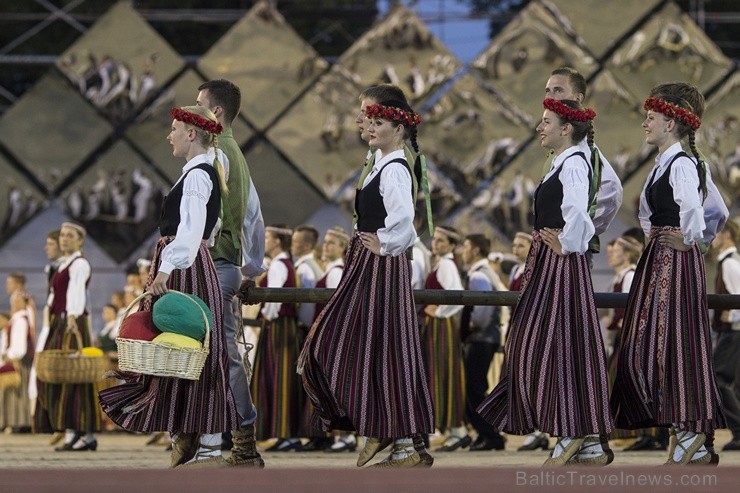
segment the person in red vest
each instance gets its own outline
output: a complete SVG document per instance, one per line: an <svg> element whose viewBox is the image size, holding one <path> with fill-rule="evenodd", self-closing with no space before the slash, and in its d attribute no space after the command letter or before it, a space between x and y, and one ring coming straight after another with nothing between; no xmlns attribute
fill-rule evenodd
<svg viewBox="0 0 740 493"><path fill-rule="evenodd" d="M256 351L252 380L250 388L259 419L256 426L256 440L279 438L267 451L274 452L284 452L300 449L302 445L299 436L301 402L300 377L294 372L300 349L300 339L297 326L297 311L294 303L264 302L259 313L262 319L261 329ZM271 259L267 273L259 282L259 287L280 288L295 288L297 284L297 275L290 255L292 230L282 223L265 227L265 253Z"/></svg>

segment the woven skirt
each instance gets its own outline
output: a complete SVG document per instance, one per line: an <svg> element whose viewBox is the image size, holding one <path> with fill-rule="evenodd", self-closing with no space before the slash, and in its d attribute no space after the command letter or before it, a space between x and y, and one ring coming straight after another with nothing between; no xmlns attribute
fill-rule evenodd
<svg viewBox="0 0 740 493"><path fill-rule="evenodd" d="M582 437L588 434L606 434L612 432L613 424L609 409L607 372L605 351L594 300L591 274L586 256L582 254L558 255L542 241L541 235L535 230L517 305L513 311L507 336L503 373L500 382L478 408L480 415L499 430L518 435L530 433L537 429L555 436L568 437Z"/></svg>
<svg viewBox="0 0 740 493"><path fill-rule="evenodd" d="M20 387L10 388L0 388L0 430L6 427L28 427L32 426L31 403L28 393L29 380L31 363L21 361L16 368L20 375L21 383Z"/></svg>
<svg viewBox="0 0 740 493"><path fill-rule="evenodd" d="M344 274L335 292L313 326L304 345L299 364L305 389L315 408L313 427L326 431L333 429L356 431L361 435L380 438L401 437L433 431L433 406L424 366L411 285L411 265L405 253L397 257L376 255L368 250L356 235L350 241Z"/></svg>
<svg viewBox="0 0 740 493"><path fill-rule="evenodd" d="M34 415L33 430L37 433L48 433L70 429L77 431L89 433L100 431L102 420L101 410L98 402L97 393L99 387L97 383L72 384L57 384L45 383L37 380L38 393ZM66 319L58 314L51 314L49 332L44 349L62 349L64 334L66 330ZM77 317L77 325L82 338L83 347L92 346L88 315Z"/></svg>
<svg viewBox="0 0 740 493"><path fill-rule="evenodd" d="M465 416L466 404L465 379L460 332L458 324L454 317L442 319L425 315L421 335L425 366L427 370L428 387L432 391L434 406L435 427L443 432L453 427L463 426Z"/></svg>
<svg viewBox="0 0 740 493"><path fill-rule="evenodd" d="M300 339L294 317L279 317L271 321L263 320L255 355L252 379L250 387L253 401L257 411L258 418L255 431L257 440L264 440L275 437L286 438L298 437L301 423L301 411L303 407L300 376L295 373L299 350Z"/></svg>
<svg viewBox="0 0 740 493"><path fill-rule="evenodd" d="M706 297L704 261L698 245L684 253L662 245L653 239L649 243L637 266L630 292L620 340L616 376L611 398L611 406L618 427L629 429L678 424L681 430L707 433L726 426L718 390L714 381L709 321ZM653 228L651 238L658 232L658 228Z"/></svg>
<svg viewBox="0 0 740 493"><path fill-rule="evenodd" d="M151 432L160 431L213 434L237 429L241 420L238 415L229 382L228 355L222 324L223 320L223 300L216 270L206 246L202 243L194 262L188 269L174 269L167 282L168 288L195 295L201 298L212 311L213 319L210 335L210 351L199 380L192 380L125 373L117 375L125 383L101 391L99 395L102 408L114 423L129 431ZM174 237L162 237L156 245L147 286L151 285L160 265L162 250ZM151 310L151 298L147 298L142 305L141 310Z"/></svg>

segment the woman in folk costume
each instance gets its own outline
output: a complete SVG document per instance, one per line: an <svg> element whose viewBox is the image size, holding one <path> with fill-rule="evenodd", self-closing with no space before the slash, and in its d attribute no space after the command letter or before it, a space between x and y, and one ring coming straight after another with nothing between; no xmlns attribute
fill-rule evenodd
<svg viewBox="0 0 740 493"><path fill-rule="evenodd" d="M32 419L30 406L31 402L28 395L29 378L34 354L34 344L32 319L29 313L28 300L22 293L11 298L11 312L5 328L0 325L0 367L12 367L20 375L20 385L12 388L0 388L0 430L8 427L16 429L21 428L29 429L32 424Z"/></svg>
<svg viewBox="0 0 740 493"><path fill-rule="evenodd" d="M589 211L595 202L595 193L598 187L599 165L589 161L580 143L587 135L589 146L593 141L592 120L596 113L571 100L559 101L548 98L543 103L545 109L542 121L537 127L542 147L555 150L555 159L535 193L535 222L533 238L518 302L513 312L507 337L502 380L478 409L479 413L498 429L513 434L528 434L536 429L560 438L544 466L553 467L568 464L585 465L605 465L613 460L613 452L602 444L602 437L612 431L613 424L609 409L606 360L586 253L595 229Z"/></svg>
<svg viewBox="0 0 740 493"><path fill-rule="evenodd" d="M703 97L694 86L691 99L699 102L700 107L693 107L686 99L671 95L669 83L666 92L649 97L644 104L647 116L642 125L647 144L659 148L656 163L641 193L639 218L649 242L637 265L621 332L616 375L611 401L617 426L623 428L669 427L672 434L666 465L710 465L718 463L719 457L705 446L706 436L727 425L714 379L709 320L706 299L705 267L699 243L709 243L729 215L721 199L713 196L715 190L705 163L700 159L694 143L694 134L701 124L699 115L703 112ZM681 140L687 136L692 157L682 150ZM725 220L707 221L719 214Z"/></svg>
<svg viewBox="0 0 740 493"><path fill-rule="evenodd" d="M111 420L126 430L150 433L160 431L170 431L173 443L170 466L225 466L220 449L222 432L238 428L239 418L229 384L225 338L222 328L223 304L218 277L206 243L218 221L221 193L227 193L221 161L209 157L208 149L217 147L217 135L223 130L211 111L201 105L171 109L173 121L167 140L173 148L173 155L186 160L181 176L164 200L159 227L161 236L155 248L146 289L154 295L143 301L138 311L151 310L153 302L171 289L196 295L203 300L212 312L213 322L210 332L210 352L198 380L131 374L119 375L125 383L99 392L102 407Z"/></svg>
<svg viewBox="0 0 740 493"><path fill-rule="evenodd" d="M449 435L443 445L436 451L452 451L469 446L472 442L464 423L466 398L465 391L465 380L459 319L456 315L462 311L462 305L426 305L423 310L424 316L421 331L421 337L429 388L432 392L434 405L435 427L444 433L449 431ZM463 290L461 278L454 256L454 249L462 241L462 237L454 228L437 226L435 230L431 245L436 262L425 281L424 289Z"/></svg>
<svg viewBox="0 0 740 493"><path fill-rule="evenodd" d="M81 225L65 221L60 229L59 244L62 257L52 278L50 292L47 304L49 308L50 326L43 350L62 349L65 332L79 331L83 347L92 346L88 307L88 287L91 275L90 263L81 254L86 231ZM96 398L97 384L53 384L37 381L38 396L34 419L34 431L44 433L66 431L65 444L55 449L57 451L73 451L96 450L97 444L94 433L100 431L101 423L101 412Z"/></svg>
<svg viewBox="0 0 740 493"><path fill-rule="evenodd" d="M610 242L607 248L607 264L614 270L615 274L610 283L609 291L616 293L628 293L633 282L636 265L642 251L642 245L634 238L622 236ZM609 360L610 375L616 360L612 357L616 354L619 343L618 336L623 324L624 314L624 308L610 309L607 316L602 320L605 331L605 344L612 347L611 356Z"/></svg>
<svg viewBox="0 0 740 493"><path fill-rule="evenodd" d="M259 419L256 424L256 440L262 440L277 437L278 441L267 451L282 452L301 449L301 443L299 439L300 413L302 406L300 389L301 381L294 371L300 350L300 338L297 326L297 312L295 304L291 303L270 302L264 303L260 311L262 325L256 350L253 374L250 388ZM265 227L265 253L272 259L266 274L259 283L260 287L279 288L295 288L297 284L297 276L290 255L292 230L283 224Z"/></svg>
<svg viewBox="0 0 740 493"><path fill-rule="evenodd" d="M426 379L411 287L411 267L406 253L417 237L413 227L414 207L411 169L404 155L404 143L407 137L417 153L416 130L422 119L403 101L386 100L364 107L364 113L371 120L367 130L371 147L376 149L374 163L356 194L357 231L350 241L344 274L337 289L314 324L304 345L299 366L307 393L315 408L314 423L319 429L353 431L368 437L356 463L362 467L384 448L394 445L389 459L374 465L378 467L413 467L423 463L414 446L414 435L433 431L432 402Z"/></svg>

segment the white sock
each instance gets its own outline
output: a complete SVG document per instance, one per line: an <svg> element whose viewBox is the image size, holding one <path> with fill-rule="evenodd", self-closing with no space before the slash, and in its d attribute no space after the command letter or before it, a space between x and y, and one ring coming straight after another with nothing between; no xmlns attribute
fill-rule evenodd
<svg viewBox="0 0 740 493"><path fill-rule="evenodd" d="M554 459L560 456L572 441L574 439L570 437L565 437L557 441L556 445L553 450L551 457Z"/></svg>
<svg viewBox="0 0 740 493"><path fill-rule="evenodd" d="M531 444L536 439L540 437L540 436L544 434L538 430L537 430L532 433L526 435L525 439L523 443L524 446Z"/></svg>
<svg viewBox="0 0 740 493"><path fill-rule="evenodd" d="M75 435L75 430L70 429L66 429L65 432L65 443L70 443L73 439Z"/></svg>
<svg viewBox="0 0 740 493"><path fill-rule="evenodd" d="M603 454L604 452L600 439L598 435L587 435L586 440L579 450L577 454L577 459L585 459L597 457ZM596 439L595 443L588 438L594 439Z"/></svg>
<svg viewBox="0 0 740 493"><path fill-rule="evenodd" d="M222 439L220 433L218 434L203 434L200 438L200 446L194 457L188 462L194 462L200 459L204 459L212 457L217 457L221 455L220 447Z"/></svg>
<svg viewBox="0 0 740 493"><path fill-rule="evenodd" d="M460 439L464 438L467 434L467 429L464 425L459 427L454 427L450 429L450 432L449 436L452 437L460 438Z"/></svg>
<svg viewBox="0 0 740 493"><path fill-rule="evenodd" d="M674 452L673 459L676 462L681 461L684 455L684 448L688 448L697 438L698 434L694 432L677 430L676 434L676 438L681 445L677 445ZM693 455L690 460L698 459L705 456L708 452L703 444Z"/></svg>
<svg viewBox="0 0 740 493"><path fill-rule="evenodd" d="M391 455L391 459L396 460L401 460L406 458L412 455L414 450L413 442L411 438L399 438L394 441L393 450Z"/></svg>

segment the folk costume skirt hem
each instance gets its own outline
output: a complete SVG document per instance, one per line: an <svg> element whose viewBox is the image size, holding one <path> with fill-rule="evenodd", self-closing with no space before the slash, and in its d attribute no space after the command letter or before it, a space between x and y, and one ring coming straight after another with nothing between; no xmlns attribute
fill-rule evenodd
<svg viewBox="0 0 740 493"><path fill-rule="evenodd" d="M614 429L609 407L606 356L594 299L591 275L586 254L558 255L544 243L539 232L535 230L518 302L513 311L507 337L504 363L501 381L477 409L480 415L496 428L507 433L522 435L538 430L556 436L582 437L589 434L608 434Z"/></svg>
<svg viewBox="0 0 740 493"><path fill-rule="evenodd" d="M663 245L654 239L659 230L676 230L677 228L654 228L651 232L651 239L638 263L628 301L617 358L617 371L611 398L611 406L618 427L628 429L671 426L676 423L681 430L708 433L727 426L718 390L714 379L709 317L706 303L705 272L703 257L697 245L685 253Z"/></svg>
<svg viewBox="0 0 740 493"><path fill-rule="evenodd" d="M433 406L425 371L411 285L411 265L405 253L398 256L382 256L371 253L355 235L350 241L345 270L336 291L315 322L304 345L299 364L305 389L315 408L313 426L324 431L335 429L354 431L369 437L392 438L433 432Z"/></svg>
<svg viewBox="0 0 740 493"><path fill-rule="evenodd" d="M213 319L210 335L210 351L199 379L195 380L124 373L118 376L124 380L123 384L103 390L99 394L102 407L111 420L128 431L151 432L159 431L214 434L237 429L241 420L237 412L229 381L227 346L222 326L223 318L223 304L221 290L215 268L206 245L202 243L193 264L186 269L174 269L167 282L168 288L195 295L201 298L212 311ZM147 285L151 285L160 265L162 249L175 237L162 237L156 245ZM141 305L140 310L151 310L152 300L148 297Z"/></svg>

